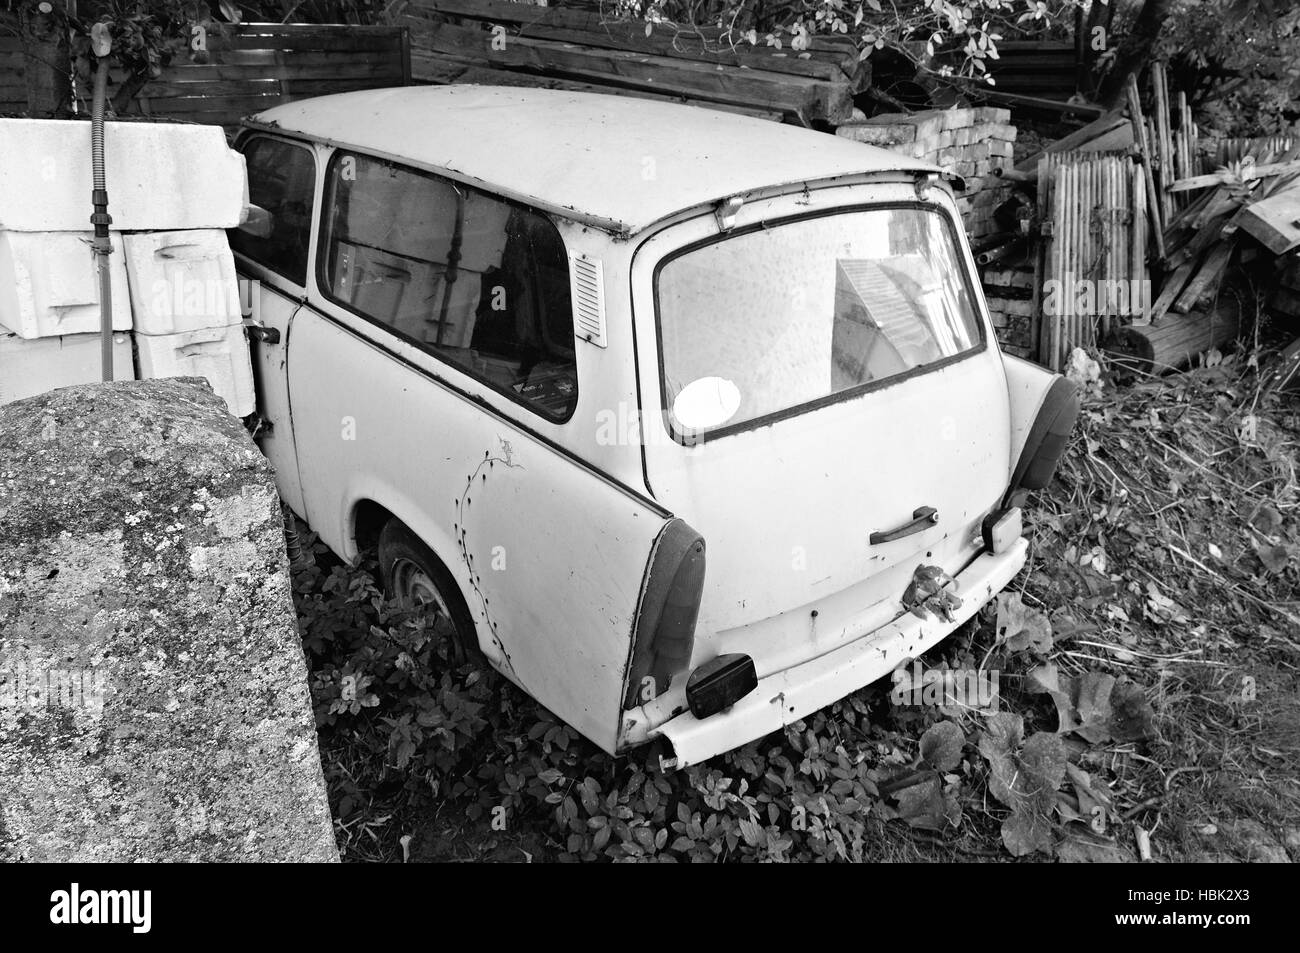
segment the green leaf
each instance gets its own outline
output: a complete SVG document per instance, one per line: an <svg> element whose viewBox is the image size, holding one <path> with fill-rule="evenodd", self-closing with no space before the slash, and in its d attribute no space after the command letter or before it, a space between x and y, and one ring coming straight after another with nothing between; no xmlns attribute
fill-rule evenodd
<svg viewBox="0 0 1300 953"><path fill-rule="evenodd" d="M1052 647L1051 625L1046 614L1024 605L1021 594L1017 592L1002 592L997 597L996 639L1000 643L1005 643L1011 651L1029 650L1039 655L1046 655Z"/></svg>
<svg viewBox="0 0 1300 953"><path fill-rule="evenodd" d="M965 743L965 737L961 729L952 721L943 721L934 725L925 732L920 741L920 752L923 759L932 767L941 772L948 772L953 770L960 764L962 749Z"/></svg>

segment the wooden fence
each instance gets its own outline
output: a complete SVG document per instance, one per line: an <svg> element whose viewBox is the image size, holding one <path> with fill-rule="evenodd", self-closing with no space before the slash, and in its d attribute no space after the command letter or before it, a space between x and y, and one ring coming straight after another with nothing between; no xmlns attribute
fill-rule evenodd
<svg viewBox="0 0 1300 953"><path fill-rule="evenodd" d="M411 82L410 50L407 30L396 26L250 24L226 27L207 36L207 54L182 53L139 92L124 114L149 115L171 120L232 125L242 117L293 100L360 89L407 85ZM0 113L22 113L28 108L21 40L0 36ZM78 88L81 109L89 109L90 89ZM115 88L125 77L119 70L111 74Z"/></svg>
<svg viewBox="0 0 1300 953"><path fill-rule="evenodd" d="M410 84L410 56L407 32L399 27L384 26L253 24L230 27L228 36L209 35L206 61L200 62L192 56L179 57L141 91L134 102L140 113L172 119L228 125L247 115L293 100L353 90Z"/></svg>
<svg viewBox="0 0 1300 953"><path fill-rule="evenodd" d="M0 114L19 113L27 109L27 92L25 82L25 67L22 43L18 37L0 36Z"/></svg>

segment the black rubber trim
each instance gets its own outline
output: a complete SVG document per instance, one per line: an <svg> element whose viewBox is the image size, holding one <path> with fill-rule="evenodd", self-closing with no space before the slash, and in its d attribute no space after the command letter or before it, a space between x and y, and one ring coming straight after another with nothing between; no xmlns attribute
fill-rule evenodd
<svg viewBox="0 0 1300 953"><path fill-rule="evenodd" d="M1048 484L1067 445L1080 411L1080 401L1076 385L1065 377L1058 375L1050 386L1035 419L1013 472L1008 491L1008 497L1017 491L1042 489Z"/></svg>
<svg viewBox="0 0 1300 953"><path fill-rule="evenodd" d="M679 570L696 546L703 544L703 536L679 518L671 518L662 529L651 557L634 623L632 643L624 684L624 710L635 708L639 703L637 696L641 679L652 670L658 651L672 646L657 646L653 643ZM677 634L677 642L693 642L693 632Z"/></svg>

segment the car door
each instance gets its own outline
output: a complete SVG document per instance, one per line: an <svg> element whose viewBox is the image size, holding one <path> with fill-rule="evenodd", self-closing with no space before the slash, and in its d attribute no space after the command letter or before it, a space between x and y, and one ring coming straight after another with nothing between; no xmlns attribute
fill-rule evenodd
<svg viewBox="0 0 1300 953"><path fill-rule="evenodd" d="M901 613L900 599L918 566L933 565L955 575L974 555L980 520L1006 491L1009 463L1006 384L951 207L919 201L910 183L819 191L754 207L725 235L711 215L661 233L637 250L633 281L640 351L660 358L643 368L642 388L662 432L645 444L647 478L656 498L700 531L710 547L710 570L700 616L696 663L720 651L752 654L761 676L822 654ZM722 422L692 433L673 413L678 394L713 395Z"/></svg>
<svg viewBox="0 0 1300 953"><path fill-rule="evenodd" d="M262 418L256 436L257 442L274 467L281 498L301 517L306 513L298 466L288 382L288 359L293 318L305 301L316 189L316 159L311 145L258 133L244 138L239 143L248 170L250 203L267 213L263 234L253 234L253 227L228 232L240 275L241 300L249 332L259 412Z"/></svg>

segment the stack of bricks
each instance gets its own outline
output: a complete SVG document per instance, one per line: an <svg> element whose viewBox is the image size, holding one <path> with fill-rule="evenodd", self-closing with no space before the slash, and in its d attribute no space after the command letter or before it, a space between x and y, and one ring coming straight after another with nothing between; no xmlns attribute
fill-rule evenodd
<svg viewBox="0 0 1300 953"><path fill-rule="evenodd" d="M969 239L976 241L997 231L993 210L1010 196L1011 185L993 174L994 167L1011 165L1016 129L1011 123L1009 110L987 107L933 110L910 114L888 114L838 127L836 135L894 151L937 165L962 177L966 186L957 199Z"/></svg>
<svg viewBox="0 0 1300 953"><path fill-rule="evenodd" d="M1032 266L1026 265L1021 266L999 263L981 268L981 281L995 332L1003 351L1028 359L1037 359L1034 350L1034 306L1033 297L1034 275Z"/></svg>

